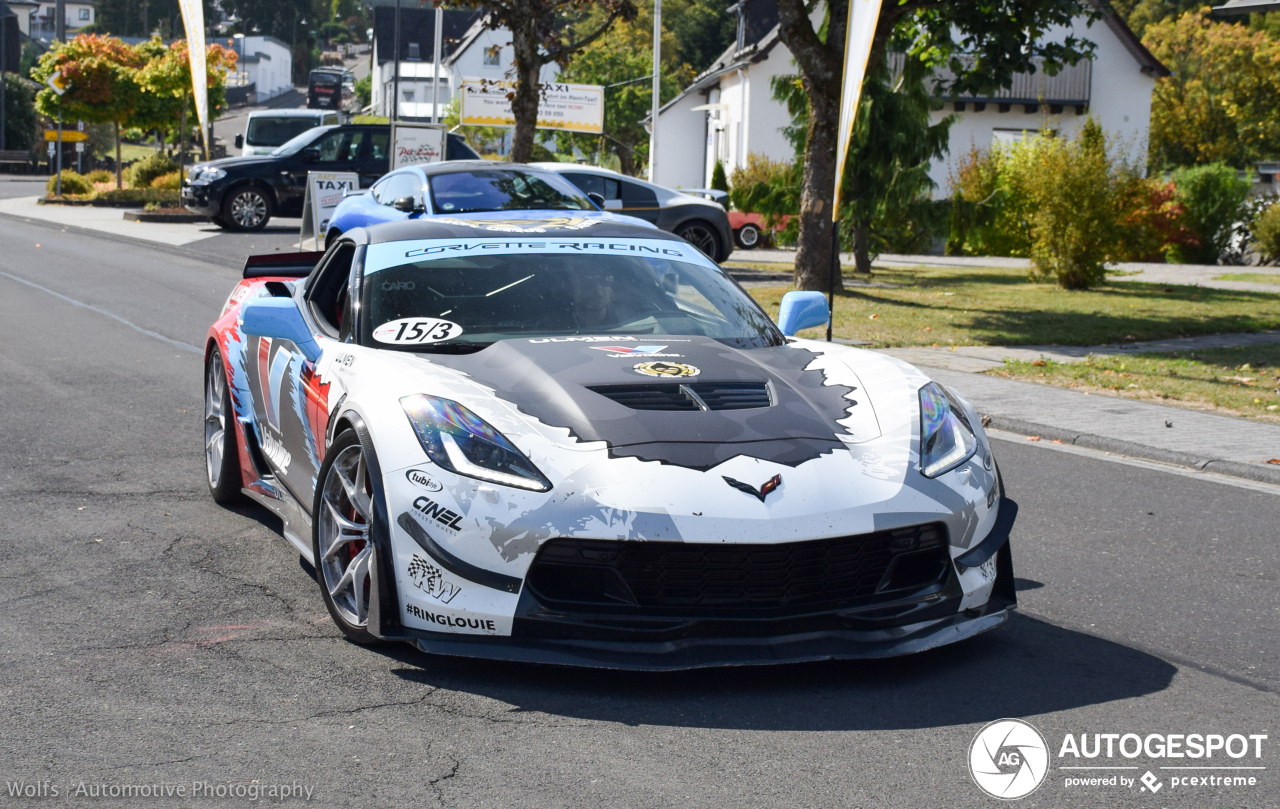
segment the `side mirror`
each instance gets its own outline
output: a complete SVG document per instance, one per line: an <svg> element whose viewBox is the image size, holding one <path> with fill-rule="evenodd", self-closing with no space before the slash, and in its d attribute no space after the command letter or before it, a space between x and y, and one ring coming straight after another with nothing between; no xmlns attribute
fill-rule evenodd
<svg viewBox="0 0 1280 809"><path fill-rule="evenodd" d="M778 325L785 336L794 336L799 330L826 325L830 317L830 313L827 301L823 293L815 291L792 291L785 294L781 303Z"/></svg>
<svg viewBox="0 0 1280 809"><path fill-rule="evenodd" d="M244 144L244 138L243 134L237 134L234 139L235 148L239 149L243 148Z"/></svg>
<svg viewBox="0 0 1280 809"><path fill-rule="evenodd" d="M418 203L413 196L405 196L394 199L392 206L395 210L407 213L412 213L426 210L425 206Z"/></svg>
<svg viewBox="0 0 1280 809"><path fill-rule="evenodd" d="M301 152L303 162L310 163L319 162L320 158L320 153L318 148L314 147L308 147Z"/></svg>
<svg viewBox="0 0 1280 809"><path fill-rule="evenodd" d="M596 206L602 210L605 208L605 198L600 194L596 192L588 192L587 196Z"/></svg>
<svg viewBox="0 0 1280 809"><path fill-rule="evenodd" d="M247 335L287 340L295 344L306 359L314 363L320 359L321 350L292 298L272 297L247 300L241 308L241 329Z"/></svg>

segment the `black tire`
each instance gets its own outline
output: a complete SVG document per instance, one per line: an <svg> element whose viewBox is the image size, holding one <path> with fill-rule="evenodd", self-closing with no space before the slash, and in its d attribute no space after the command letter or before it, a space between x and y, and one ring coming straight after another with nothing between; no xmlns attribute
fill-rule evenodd
<svg viewBox="0 0 1280 809"><path fill-rule="evenodd" d="M676 229L675 234L697 248L714 261L719 262L727 256L722 255L723 246L719 235L711 224L702 220L693 220L682 224Z"/></svg>
<svg viewBox="0 0 1280 809"><path fill-rule="evenodd" d="M339 434L327 451L319 473L313 511L313 555L317 581L326 607L333 621L349 640L364 645L380 642L368 628L372 578L377 575L373 532L379 530L375 502L381 495L381 489L364 458L365 447L355 430L348 429ZM355 498L350 497L350 491L358 492ZM362 533L365 539L355 539Z"/></svg>
<svg viewBox="0 0 1280 809"><path fill-rule="evenodd" d="M210 217L210 221L215 225L221 229L227 230L231 229L231 226L220 214Z"/></svg>
<svg viewBox="0 0 1280 809"><path fill-rule="evenodd" d="M228 223L229 229L243 232L261 230L271 218L274 207L269 194L257 185L243 185L232 189L224 198L221 210L221 219Z"/></svg>
<svg viewBox="0 0 1280 809"><path fill-rule="evenodd" d="M749 223L743 225L735 234L735 240L738 246L744 249L755 249L760 243L762 235L760 228L753 224Z"/></svg>
<svg viewBox="0 0 1280 809"><path fill-rule="evenodd" d="M234 413L231 402L225 369L219 351L215 348L210 354L206 365L205 382L205 431L206 480L211 495L216 502L226 505L236 503L242 499L242 481Z"/></svg>

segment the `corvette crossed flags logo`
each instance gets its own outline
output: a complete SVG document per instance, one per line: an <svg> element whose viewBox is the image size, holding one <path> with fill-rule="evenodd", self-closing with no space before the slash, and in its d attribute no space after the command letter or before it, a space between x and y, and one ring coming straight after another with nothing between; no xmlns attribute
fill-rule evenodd
<svg viewBox="0 0 1280 809"><path fill-rule="evenodd" d="M726 476L722 476L723 480L732 487L738 490L751 495L764 502L766 497L780 486L782 482L781 474L778 474L769 479L758 489L753 487L748 484Z"/></svg>

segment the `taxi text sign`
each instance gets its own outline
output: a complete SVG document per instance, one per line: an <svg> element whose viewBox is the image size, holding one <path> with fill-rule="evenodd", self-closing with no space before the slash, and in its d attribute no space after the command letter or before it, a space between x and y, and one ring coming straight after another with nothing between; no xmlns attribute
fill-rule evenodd
<svg viewBox="0 0 1280 809"><path fill-rule="evenodd" d="M359 190L359 174L352 172L308 172L304 197L303 224L299 239L303 249L307 249L307 242L311 242L311 249L323 250L324 238L333 212L344 197L346 192Z"/></svg>
<svg viewBox="0 0 1280 809"><path fill-rule="evenodd" d="M603 130L604 95L602 86L560 83L542 84L536 128L601 134ZM513 126L515 122L509 97L515 90L515 82L502 80L464 79L462 83L460 121L461 125L498 126Z"/></svg>
<svg viewBox="0 0 1280 809"><path fill-rule="evenodd" d="M407 166L434 163L445 160L446 150L446 129L440 125L395 122L392 126L392 150L391 171Z"/></svg>

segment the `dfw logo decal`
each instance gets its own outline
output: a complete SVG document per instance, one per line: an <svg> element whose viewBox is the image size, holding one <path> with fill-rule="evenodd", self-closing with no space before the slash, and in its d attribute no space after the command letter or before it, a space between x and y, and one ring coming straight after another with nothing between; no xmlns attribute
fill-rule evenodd
<svg viewBox="0 0 1280 809"><path fill-rule="evenodd" d="M643 345L630 347L618 346L591 346L592 349L608 352L610 357L623 358L633 356L666 357L680 357L684 355L669 353L659 353L668 347L664 345Z"/></svg>
<svg viewBox="0 0 1280 809"><path fill-rule="evenodd" d="M431 597L447 604L460 592L460 588L444 580L443 571L432 565L427 559L415 553L406 571L416 587Z"/></svg>

